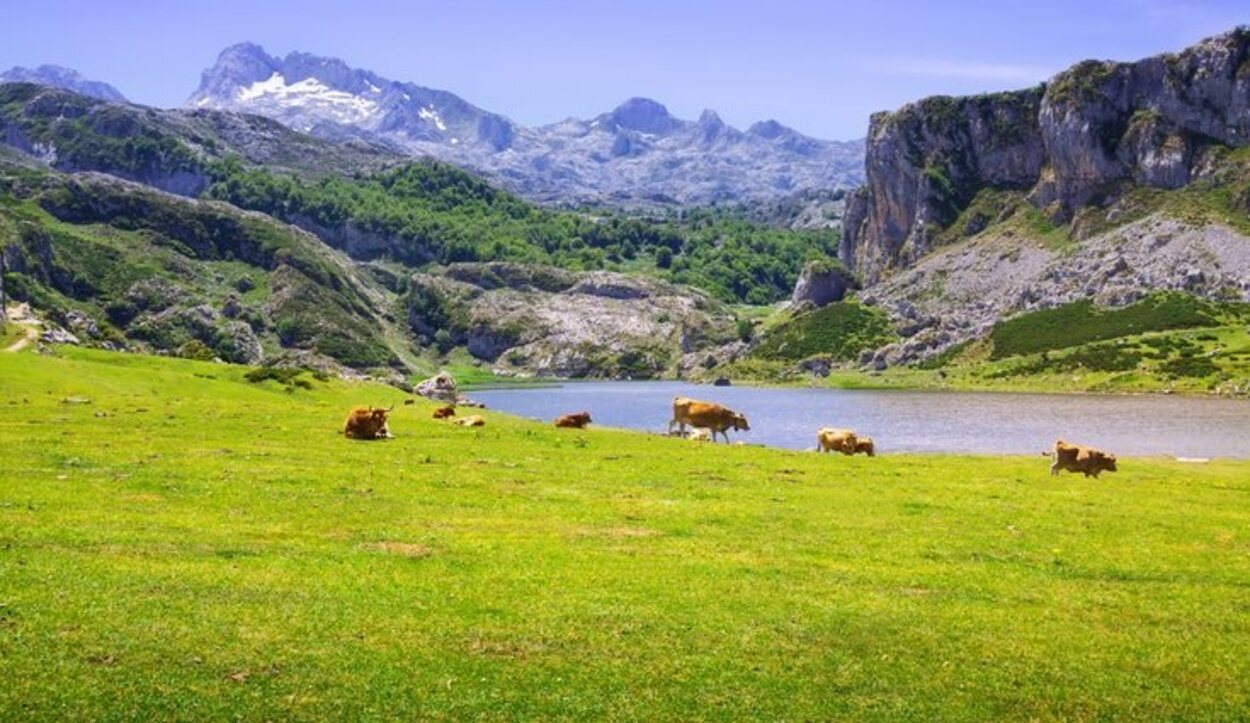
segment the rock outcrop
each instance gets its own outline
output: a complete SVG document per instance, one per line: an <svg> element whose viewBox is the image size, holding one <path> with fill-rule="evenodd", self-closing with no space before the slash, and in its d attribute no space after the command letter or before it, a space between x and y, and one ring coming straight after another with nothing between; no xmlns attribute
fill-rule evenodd
<svg viewBox="0 0 1250 723"><path fill-rule="evenodd" d="M954 344L985 335L998 320L1020 313L1059 306L1087 298L1103 306L1116 307L1131 304L1158 290L1183 291L1210 299L1250 301L1250 238L1240 231L1218 224L1195 225L1157 213L1085 240L1077 247L1064 250L1047 249L1017 235L987 233L964 244L941 248L908 269L900 271L861 294L861 302L885 308L903 339L860 360L862 364L878 368L910 363L932 355Z"/></svg>
<svg viewBox="0 0 1250 723"><path fill-rule="evenodd" d="M450 343L466 345L472 356L492 363L500 373L573 378L584 377L651 378L675 372L683 355L717 347L735 339L734 318L728 308L699 291L655 280L607 272L576 273L547 267L500 263L451 265L442 275L418 274L412 277L407 300L409 326L415 334L437 341L441 335Z"/></svg>
<svg viewBox="0 0 1250 723"><path fill-rule="evenodd" d="M980 190L988 188L1024 191L1029 201L1057 223L1069 222L1083 206L1110 203L1130 184L1169 189L1183 186L1204 172L1212 149L1250 145L1250 29L1240 29L1202 42L1186 50L1130 63L1087 61L1061 73L1037 89L962 98L934 97L871 118L866 154L867 186L849 198L840 257L869 284L910 265L933 250L938 233L950 225Z"/></svg>
<svg viewBox="0 0 1250 723"><path fill-rule="evenodd" d="M801 272L791 299L791 305L795 308L806 306L822 307L830 303L842 300L855 285L854 278L841 264L824 261L811 261L806 264Z"/></svg>

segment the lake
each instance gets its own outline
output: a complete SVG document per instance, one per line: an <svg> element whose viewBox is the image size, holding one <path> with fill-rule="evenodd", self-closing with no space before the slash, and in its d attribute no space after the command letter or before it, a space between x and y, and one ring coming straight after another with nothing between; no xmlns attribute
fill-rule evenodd
<svg viewBox="0 0 1250 723"><path fill-rule="evenodd" d="M824 426L851 428L876 440L878 453L927 452L1037 454L1049 448L1057 438L1103 448L1119 455L1250 458L1250 401L1172 396L1060 395L699 386L680 382L574 382L554 386L481 389L470 394L494 410L548 421L565 412L589 410L596 425L663 432L671 415L671 400L676 394L717 402L744 413L753 428L748 432L730 432L731 439L791 449L814 449L816 430Z"/></svg>

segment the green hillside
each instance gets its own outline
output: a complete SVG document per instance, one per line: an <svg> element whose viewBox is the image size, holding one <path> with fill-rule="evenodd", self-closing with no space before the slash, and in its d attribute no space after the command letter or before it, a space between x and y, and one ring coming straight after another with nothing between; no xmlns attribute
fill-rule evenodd
<svg viewBox="0 0 1250 723"><path fill-rule="evenodd" d="M72 326L70 314L81 311L99 328L83 341L137 343L149 348L242 362L254 359L255 345L272 353L282 348L315 350L348 365L366 368L393 365L406 350L391 340L397 327L385 318L388 295L313 237L259 215L245 214L229 206L183 199L106 177L30 172L0 178L0 244L8 248L9 264L5 281L10 298L26 302L66 326Z"/></svg>
<svg viewBox="0 0 1250 723"><path fill-rule="evenodd" d="M790 231L753 224L731 210L694 210L677 219L635 217L611 212L576 213L539 208L451 166L434 162L417 162L369 176L329 177L315 183L230 160L215 166L208 196L305 226L334 241L335 236L355 232L376 238L381 248L371 253L413 266L471 261L514 261L539 263L577 270L604 269L639 272L702 288L723 300L761 304L789 297L804 261L836 252L836 231Z"/></svg>

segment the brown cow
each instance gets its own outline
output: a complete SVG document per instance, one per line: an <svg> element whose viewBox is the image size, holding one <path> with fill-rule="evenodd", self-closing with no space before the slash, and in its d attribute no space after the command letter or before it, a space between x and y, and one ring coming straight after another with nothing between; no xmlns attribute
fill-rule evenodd
<svg viewBox="0 0 1250 723"><path fill-rule="evenodd" d="M710 429L713 443L718 433L724 436L726 443L729 443L727 432L729 428L742 431L749 431L750 427L745 416L716 403L704 402L678 396L673 399L673 415L668 426L670 432L675 424L679 426L680 431L684 434L686 425Z"/></svg>
<svg viewBox="0 0 1250 723"><path fill-rule="evenodd" d="M387 409L375 409L371 407L357 407L352 409L345 422L343 434L350 439L367 440L386 439L391 437L387 423L387 415L393 410L393 406Z"/></svg>
<svg viewBox="0 0 1250 723"><path fill-rule="evenodd" d="M858 437L856 443L854 453L862 453L869 457L875 457L875 444L871 437Z"/></svg>
<svg viewBox="0 0 1250 723"><path fill-rule="evenodd" d="M455 408L451 406L446 406L435 409L431 416L436 420L447 419L455 416Z"/></svg>
<svg viewBox="0 0 1250 723"><path fill-rule="evenodd" d="M1070 444L1062 440L1056 440L1051 454L1052 462L1050 469L1051 475L1058 475L1060 470L1083 473L1087 477L1092 476L1096 478L1102 471L1113 472L1117 471L1115 455L1085 446Z"/></svg>
<svg viewBox="0 0 1250 723"><path fill-rule="evenodd" d="M485 426L485 419L480 415L469 415L471 416L464 417L454 420L453 424L466 427L480 427Z"/></svg>
<svg viewBox="0 0 1250 723"><path fill-rule="evenodd" d="M818 441L817 452L826 452L837 451L847 455L854 455L858 439L854 432L848 429L825 428L819 429L817 437Z"/></svg>
<svg viewBox="0 0 1250 723"><path fill-rule="evenodd" d="M555 426L561 428L571 428L582 429L592 422L589 412L585 411L561 415L554 422Z"/></svg>

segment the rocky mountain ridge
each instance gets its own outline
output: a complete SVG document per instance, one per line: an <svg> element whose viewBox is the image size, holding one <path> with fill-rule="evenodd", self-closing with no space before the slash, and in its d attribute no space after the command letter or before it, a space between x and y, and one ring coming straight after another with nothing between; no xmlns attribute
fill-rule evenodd
<svg viewBox="0 0 1250 723"><path fill-rule="evenodd" d="M273 118L297 130L330 139L365 139L416 155L428 155L484 173L524 197L548 203L691 204L781 197L805 189L851 187L862 180L862 141L828 142L808 137L775 121L758 122L743 132L726 124L712 111L705 111L696 121L677 119L661 104L645 98L631 98L613 110L588 120L571 119L543 126L528 127L478 107L449 92L388 80L368 71L351 68L340 60L295 52L278 59L254 44L241 43L225 49L187 102L188 107L243 111Z"/></svg>
<svg viewBox="0 0 1250 723"><path fill-rule="evenodd" d="M100 100L116 102L128 102L126 97L114 87L104 82L87 79L75 70L57 65L42 65L32 69L16 66L0 73L0 83L19 82L31 83L60 88Z"/></svg>
<svg viewBox="0 0 1250 723"><path fill-rule="evenodd" d="M866 154L867 185L849 198L840 258L870 284L911 265L933 250L941 235L984 189L1020 191L1055 224L1071 224L1087 209L1109 207L1131 186L1175 190L1209 173L1216 153L1250 143L1250 30L1240 29L1203 41L1183 51L1130 63L1089 61L1073 66L1039 88L965 98L934 97L871 118Z"/></svg>

